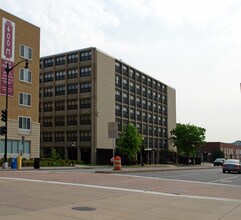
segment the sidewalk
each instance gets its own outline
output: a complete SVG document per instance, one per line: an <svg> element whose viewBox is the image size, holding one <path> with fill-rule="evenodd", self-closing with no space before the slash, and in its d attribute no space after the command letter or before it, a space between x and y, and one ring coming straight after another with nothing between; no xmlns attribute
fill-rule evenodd
<svg viewBox="0 0 241 220"><path fill-rule="evenodd" d="M234 187L223 185L217 185L159 179L145 178L135 178L124 175L106 175L89 173L79 171L82 169L91 168L97 171L109 170L113 170L113 167L86 166L84 167L68 167L75 172L37 172L1 172L1 185L0 192L1 196L0 219L5 220L15 219L22 220L31 219L40 220L44 219L59 220L71 220L75 219L90 220L167 220L187 220L185 219L206 220L240 220L241 204L240 186ZM118 172L144 170L152 171L163 170L186 169L214 169L212 164L195 165L186 166L162 165L138 167L123 167L121 171L113 171ZM53 167L48 167L42 170L49 170L54 169Z"/></svg>
<svg viewBox="0 0 241 220"><path fill-rule="evenodd" d="M178 170L197 169L209 169L214 168L213 164L209 163L203 163L199 165L182 165L164 164L152 165L148 165L140 166L142 165L128 166L122 166L121 170L114 170L114 167L102 169L99 169L94 172L99 173L122 173L141 172L146 172L163 171Z"/></svg>
<svg viewBox="0 0 241 220"><path fill-rule="evenodd" d="M20 169L11 169L11 167L10 167L6 169L0 168L0 171L15 171L42 170L92 170L96 173L120 173L141 172L145 172L164 171L177 170L198 169L209 169L214 168L213 164L209 163L203 163L200 165L185 165L165 164L149 165L145 164L144 166L139 165L127 166L122 166L121 170L114 170L114 167L109 165L95 165L97 166L89 165L80 165L61 167L41 167L40 165L40 169L33 169L35 168L31 166L29 167L23 167Z"/></svg>

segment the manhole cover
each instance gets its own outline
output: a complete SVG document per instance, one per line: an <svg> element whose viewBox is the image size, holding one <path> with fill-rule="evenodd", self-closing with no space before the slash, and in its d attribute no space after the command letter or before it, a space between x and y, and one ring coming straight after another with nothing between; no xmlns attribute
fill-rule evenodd
<svg viewBox="0 0 241 220"><path fill-rule="evenodd" d="M96 209L97 208L87 207L74 207L71 209L78 211L95 211Z"/></svg>

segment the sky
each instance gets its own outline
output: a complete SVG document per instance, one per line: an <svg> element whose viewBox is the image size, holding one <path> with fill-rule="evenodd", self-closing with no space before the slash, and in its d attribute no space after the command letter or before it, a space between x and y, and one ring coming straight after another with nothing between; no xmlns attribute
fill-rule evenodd
<svg viewBox="0 0 241 220"><path fill-rule="evenodd" d="M0 0L0 8L39 27L41 31L40 56L45 56L90 47L95 47L143 72L164 83L176 90L176 107L177 123L192 124L206 129L206 141L231 143L237 140L241 140L241 94L240 90L241 74L241 0L132 0Z"/></svg>

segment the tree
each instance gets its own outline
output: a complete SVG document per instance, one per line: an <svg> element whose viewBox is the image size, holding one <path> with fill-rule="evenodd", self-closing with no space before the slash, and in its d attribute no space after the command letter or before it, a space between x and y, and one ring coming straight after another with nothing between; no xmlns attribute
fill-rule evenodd
<svg viewBox="0 0 241 220"><path fill-rule="evenodd" d="M205 135L206 129L194 125L186 124L179 124L178 122L175 129L171 130L171 135L170 139L177 148L179 154L182 153L186 156L188 157L192 155L193 156L196 154L199 149L200 146L205 143Z"/></svg>
<svg viewBox="0 0 241 220"><path fill-rule="evenodd" d="M121 136L117 139L117 146L120 152L127 156L128 159L131 160L135 158L136 154L140 151L142 142L142 137L139 133L136 127L131 123L127 125L126 124L123 128L123 132L119 135Z"/></svg>
<svg viewBox="0 0 241 220"><path fill-rule="evenodd" d="M217 158L225 158L225 156L224 152L219 149L218 149L214 151L212 155L213 160L215 160Z"/></svg>
<svg viewBox="0 0 241 220"><path fill-rule="evenodd" d="M50 153L50 158L54 160L56 160L60 159L59 153L58 153L56 149L52 147Z"/></svg>

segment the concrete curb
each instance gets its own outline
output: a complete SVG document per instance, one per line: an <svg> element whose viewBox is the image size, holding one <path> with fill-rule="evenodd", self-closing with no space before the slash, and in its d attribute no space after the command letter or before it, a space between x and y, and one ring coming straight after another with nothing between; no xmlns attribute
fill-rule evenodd
<svg viewBox="0 0 241 220"><path fill-rule="evenodd" d="M168 171L185 170L205 169L215 169L215 167L202 167L204 166L196 167L188 167L184 166L186 167L173 167L151 168L148 167L144 168L126 168L126 169L124 168L120 170L96 170L95 173L115 174L122 173L128 173L145 172L153 172Z"/></svg>

